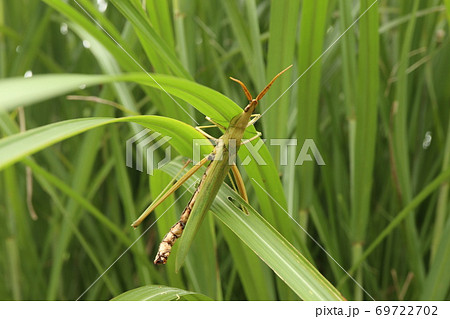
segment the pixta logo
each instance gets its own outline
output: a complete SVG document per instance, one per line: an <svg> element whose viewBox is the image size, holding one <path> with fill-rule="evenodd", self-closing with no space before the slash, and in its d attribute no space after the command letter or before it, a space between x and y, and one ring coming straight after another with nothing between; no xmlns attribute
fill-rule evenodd
<svg viewBox="0 0 450 319"><path fill-rule="evenodd" d="M146 159L146 173L152 176L154 169L159 169L169 162L171 159L171 150L170 145L166 145L164 152L164 158L155 163L155 151L165 146L164 145L172 138L168 136L163 136L157 132L152 132L148 129L144 129L126 141L126 166L132 168L133 168L133 154L135 153L135 169L143 172L144 164L144 159Z"/></svg>
<svg viewBox="0 0 450 319"><path fill-rule="evenodd" d="M152 176L155 169L160 169L171 160L171 147L165 144L172 139L168 136L164 136L160 133L156 132L152 132L148 129L144 129L127 140L126 145L126 163L127 167L134 168L142 172L144 171L144 161L146 164L146 173ZM269 147L279 147L279 166L300 166L307 162L314 162L320 166L326 165L316 145L312 139L305 139L298 152L298 144L296 139L270 139L268 142L263 139L259 139L255 144L249 143L241 144L240 148L246 148L248 152L247 156L241 159L240 165L244 166L248 165L253 161L262 166L267 165L260 153L261 148L265 144ZM210 146L212 141L204 139L193 139L192 155L193 162L197 164L203 157L208 155L202 152L202 146ZM235 164L236 160L236 153L237 149L235 140L229 140L228 149L228 160L230 165ZM293 159L288 159L288 148L299 154ZM160 160L155 151L164 147L164 158ZM222 156L217 156L209 154L209 160L223 160Z"/></svg>
<svg viewBox="0 0 450 319"><path fill-rule="evenodd" d="M270 139L267 144L265 139L258 139L255 144L249 143L241 144L240 148L246 148L249 155L244 158L241 158L241 165L244 166L249 165L251 161L255 161L257 165L263 166L267 164L261 155L260 152L263 145L270 147L279 147L279 165L282 166L292 166L290 165L300 166L307 162L316 162L317 165L322 166L326 165L320 152L313 139L305 139L298 154L295 158L295 162L288 160L288 152L291 147L295 153L298 145L297 139ZM207 145L211 145L211 141L204 139L195 139L193 142L193 162L196 163L200 161L206 154L201 151L201 147ZM237 146L236 146L237 142L230 138L228 148L229 156L228 160L230 165L235 164ZM212 156L209 160L222 160L222 157L218 156Z"/></svg>

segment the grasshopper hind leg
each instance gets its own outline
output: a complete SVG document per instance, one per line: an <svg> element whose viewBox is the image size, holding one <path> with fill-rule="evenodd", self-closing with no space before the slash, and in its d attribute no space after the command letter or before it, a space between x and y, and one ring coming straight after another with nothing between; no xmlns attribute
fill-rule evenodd
<svg viewBox="0 0 450 319"><path fill-rule="evenodd" d="M208 125L204 126L198 126L194 128L202 134L202 135L211 140L217 143L218 139L209 134L203 130L203 128L207 128L218 127L215 125Z"/></svg>

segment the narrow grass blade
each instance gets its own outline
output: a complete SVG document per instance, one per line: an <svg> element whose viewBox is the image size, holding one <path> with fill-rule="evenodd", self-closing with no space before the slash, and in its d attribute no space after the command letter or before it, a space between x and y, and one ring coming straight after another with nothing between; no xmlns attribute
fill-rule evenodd
<svg viewBox="0 0 450 319"><path fill-rule="evenodd" d="M432 245L431 246L431 260L433 264L433 260L436 255L437 248L440 246L441 238L445 232L443 230L445 224L445 220L448 219L449 204L448 200L449 196L449 190L450 186L448 183L444 183L440 188L439 196L437 205ZM444 150L443 166L443 170L450 166L450 114L449 117L446 142Z"/></svg>
<svg viewBox="0 0 450 319"><path fill-rule="evenodd" d="M300 28L300 39L298 45L298 68L299 74L303 73L310 67L311 67L297 83L298 93L298 98L297 105L298 109L297 124L297 139L302 142L307 138L316 140L317 135L317 123L319 108L319 92L321 73L321 60L311 66L315 61L323 52L323 41L327 19L328 5L328 1L304 1L302 4L302 10ZM298 168L298 185L301 190L300 195L300 209L307 210L312 200L314 169L316 162L306 162Z"/></svg>
<svg viewBox="0 0 450 319"><path fill-rule="evenodd" d="M144 48L150 59L155 54L167 64L175 75L189 79L192 78L182 65L168 45L163 41L153 28L144 11L140 8L136 6L131 2L127 1L119 1L113 0L112 2L133 25L135 31L138 35Z"/></svg>
<svg viewBox="0 0 450 319"><path fill-rule="evenodd" d="M148 286L140 287L123 293L120 295L112 299L112 301L167 301L174 300L205 301L212 301L213 299L201 294L197 293L176 288L163 286L150 285Z"/></svg>
<svg viewBox="0 0 450 319"><path fill-rule="evenodd" d="M379 57L379 45L378 22L379 16L376 3L359 21L360 27L358 66L359 79L356 85L357 89L355 110L356 124L356 128L354 142L354 162L351 200L352 198L352 212L351 223L353 246L353 260L356 261L359 257L362 251L361 243L365 241L367 225L370 215L370 209L373 174L373 168L375 156L375 144L376 138L379 73L379 66L372 61L378 61ZM369 0L361 0L361 7L360 11L363 12L374 2ZM356 294L358 300L363 298L363 291L359 288Z"/></svg>
<svg viewBox="0 0 450 319"><path fill-rule="evenodd" d="M412 11L413 17L408 23L402 35L403 40L399 58L398 76L396 91L397 106L395 112L393 131L395 170L398 179L401 201L403 205L410 202L413 196L411 177L411 165L409 157L408 124L408 118L410 115L410 107L408 93L408 75L407 70L410 59L409 58L416 20L415 15L419 5L419 1L415 0L412 5ZM409 214L406 220L406 228L405 235L407 239L408 261L414 272L415 279L419 287L423 286L425 275L425 270L423 260L420 255L421 249L414 214ZM406 7L404 4L403 9L410 8L410 4Z"/></svg>
<svg viewBox="0 0 450 319"><path fill-rule="evenodd" d="M450 273L448 270L448 266L450 263L450 220L448 217L440 243L437 249L434 261L426 278L424 289L420 297L421 300L447 300L448 294L448 288L450 284Z"/></svg>
<svg viewBox="0 0 450 319"><path fill-rule="evenodd" d="M296 37L299 12L300 2L295 0L281 1L271 6L270 19L270 35L268 43L268 53L267 60L266 81L270 81L271 77L282 69L291 64L294 59L294 53L296 42L292 40ZM288 127L286 124L294 109L290 107L290 97L292 92L288 91L283 96L271 109L262 119L264 126L264 134L265 138L283 138L288 136ZM293 82L292 76L286 75L277 80L277 85L272 87L268 92L264 100L261 104L261 112L263 113L271 103L281 96L289 85ZM278 159L279 151L272 151L273 158ZM277 168L280 163L276 163Z"/></svg>
<svg viewBox="0 0 450 319"><path fill-rule="evenodd" d="M234 1L225 1L221 3L224 7L230 22L234 35L239 43L245 61L245 65L248 70L252 80L258 87L263 87L265 78L264 71L263 57L262 57L258 31L259 27L257 24L255 5L254 0L246 1L247 8L246 9L247 17L245 17L241 14L242 10L239 6L238 2L233 0Z"/></svg>

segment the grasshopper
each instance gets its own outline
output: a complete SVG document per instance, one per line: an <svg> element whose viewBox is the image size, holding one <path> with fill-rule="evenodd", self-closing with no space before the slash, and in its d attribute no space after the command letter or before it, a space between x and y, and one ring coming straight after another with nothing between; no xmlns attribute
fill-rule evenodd
<svg viewBox="0 0 450 319"><path fill-rule="evenodd" d="M182 213L178 222L173 225L162 241L153 264L165 264L170 254L175 241L180 238L186 226L193 227L194 230L198 229L205 215L210 208L223 182L231 170L235 178L238 190L243 199L248 202L247 196L242 178L236 166L235 161L237 152L240 146L253 140L261 136L260 132L248 140L242 141L246 128L254 124L262 115L253 113L259 101L266 93L277 78L291 67L291 65L276 75L254 99L244 83L237 79L230 77L230 79L240 84L249 102L240 114L233 117L226 128L208 117L206 119L214 125L200 126L195 128L206 137L215 141L215 147L211 154L208 155L195 165L183 176L164 194L155 200L132 225L135 228L163 201L177 189L201 167L207 162L210 161L196 189L186 207ZM218 140L202 130L202 128L218 127L226 131ZM183 239L186 244L187 250L192 242L193 237L196 232L187 232ZM186 238L190 234L190 238Z"/></svg>

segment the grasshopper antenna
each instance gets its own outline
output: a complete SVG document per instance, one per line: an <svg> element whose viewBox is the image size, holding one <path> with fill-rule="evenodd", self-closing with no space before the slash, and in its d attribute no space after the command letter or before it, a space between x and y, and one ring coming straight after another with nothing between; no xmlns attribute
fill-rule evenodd
<svg viewBox="0 0 450 319"><path fill-rule="evenodd" d="M240 84L249 102L251 102L253 100L252 96L247 88L243 82L239 80L232 77L230 77L230 79Z"/></svg>
<svg viewBox="0 0 450 319"><path fill-rule="evenodd" d="M258 95L255 100L258 101L263 97L270 88L276 79L280 76L286 71L292 67L293 66L292 64L277 74L267 85Z"/></svg>

